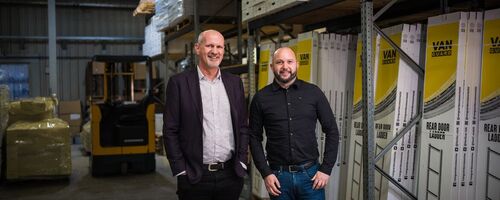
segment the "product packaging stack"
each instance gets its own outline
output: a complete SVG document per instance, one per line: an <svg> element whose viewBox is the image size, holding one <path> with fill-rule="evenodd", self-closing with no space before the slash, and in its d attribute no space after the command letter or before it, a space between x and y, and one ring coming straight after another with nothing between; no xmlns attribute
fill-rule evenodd
<svg viewBox="0 0 500 200"><path fill-rule="evenodd" d="M426 69L424 82L422 132L421 137L419 174L418 197L424 199L475 199L477 154L479 108L479 86L480 82L483 12L458 12L449 14L430 17L428 21L426 52Z"/></svg>
<svg viewBox="0 0 500 200"><path fill-rule="evenodd" d="M479 125L478 129L479 133L477 145L477 166L475 199L500 199L500 172L499 168L500 164L500 84L498 77L500 70L500 9L486 11L484 15L484 20L482 56L481 89L479 107Z"/></svg>
<svg viewBox="0 0 500 200"><path fill-rule="evenodd" d="M318 69L318 85L324 93L334 114L339 131L339 145L337 161L334 167L326 189L326 193L327 199L344 199L346 187L344 183L347 177L347 160L346 155L348 148L348 137L346 133L350 131L350 121L352 110L352 100L354 77L356 46L356 37L351 35L333 34L319 34ZM325 134L321 131L320 124L317 130L320 135L318 142L319 146L320 160L322 160L325 147Z"/></svg>
<svg viewBox="0 0 500 200"><path fill-rule="evenodd" d="M53 114L56 104L56 100L49 98L39 98L27 99L10 103L9 115L10 119L15 119L9 126L6 133L6 178L10 180L19 179L62 178L68 177L71 173L71 154L69 126L67 122L57 118L53 118Z"/></svg>

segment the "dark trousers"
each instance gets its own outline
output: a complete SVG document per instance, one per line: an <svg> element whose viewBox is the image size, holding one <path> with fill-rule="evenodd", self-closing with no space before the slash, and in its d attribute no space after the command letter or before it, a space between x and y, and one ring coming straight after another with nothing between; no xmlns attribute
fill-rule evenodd
<svg viewBox="0 0 500 200"><path fill-rule="evenodd" d="M238 200L243 186L243 178L237 176L234 170L234 167L230 167L219 171L211 172L207 170L204 171L202 178L199 183L193 184L189 183L188 179L186 175L181 175L177 177L177 194L180 200Z"/></svg>

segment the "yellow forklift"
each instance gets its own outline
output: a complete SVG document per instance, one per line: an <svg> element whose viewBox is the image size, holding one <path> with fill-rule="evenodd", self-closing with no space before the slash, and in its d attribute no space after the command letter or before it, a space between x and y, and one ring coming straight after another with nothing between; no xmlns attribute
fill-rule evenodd
<svg viewBox="0 0 500 200"><path fill-rule="evenodd" d="M121 174L129 172L138 173L151 172L155 170L155 107L152 92L152 66L151 59L146 56L99 56L93 57L93 62L99 65L103 71L101 83L103 95L99 100L90 100L91 138L90 166L91 174L95 176L113 174ZM138 97L136 92L138 87L134 82L137 70L139 65L144 66L144 62L146 67L145 82L143 97Z"/></svg>

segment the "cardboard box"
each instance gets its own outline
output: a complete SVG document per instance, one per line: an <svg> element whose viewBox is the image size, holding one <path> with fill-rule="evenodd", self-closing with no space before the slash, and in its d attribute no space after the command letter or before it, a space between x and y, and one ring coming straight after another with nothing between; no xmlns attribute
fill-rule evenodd
<svg viewBox="0 0 500 200"><path fill-rule="evenodd" d="M147 68L145 64L138 63L134 63L134 79L137 80L142 80L146 79L146 77L147 71L146 73ZM153 65L152 70L152 78L155 79L157 78L157 71L155 67Z"/></svg>
<svg viewBox="0 0 500 200"><path fill-rule="evenodd" d="M59 115L68 114L81 114L81 104L79 100L74 100L76 101L61 101L59 104Z"/></svg>
<svg viewBox="0 0 500 200"><path fill-rule="evenodd" d="M81 124L82 119L81 118L81 114L61 114L63 115L59 115L59 118L65 121L71 126L80 126Z"/></svg>
<svg viewBox="0 0 500 200"><path fill-rule="evenodd" d="M70 126L69 128L69 132L71 136L72 137L73 137L80 134L81 130L81 127L79 126Z"/></svg>
<svg viewBox="0 0 500 200"><path fill-rule="evenodd" d="M105 63L103 62L92 62L92 74L95 75L103 75L105 72Z"/></svg>

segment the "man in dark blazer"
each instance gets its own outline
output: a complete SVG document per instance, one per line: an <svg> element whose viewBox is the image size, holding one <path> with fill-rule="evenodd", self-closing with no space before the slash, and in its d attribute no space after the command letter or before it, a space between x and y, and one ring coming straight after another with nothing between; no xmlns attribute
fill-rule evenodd
<svg viewBox="0 0 500 200"><path fill-rule="evenodd" d="M189 199L235 200L239 198L243 185L243 178L247 171L248 135L247 111L242 82L239 77L220 70L219 65L222 60L224 52L224 38L220 33L214 30L207 30L200 34L194 49L199 58L198 66L194 69L172 76L167 84L163 133L166 151L173 175L177 176L178 186L177 193L180 200Z"/></svg>

